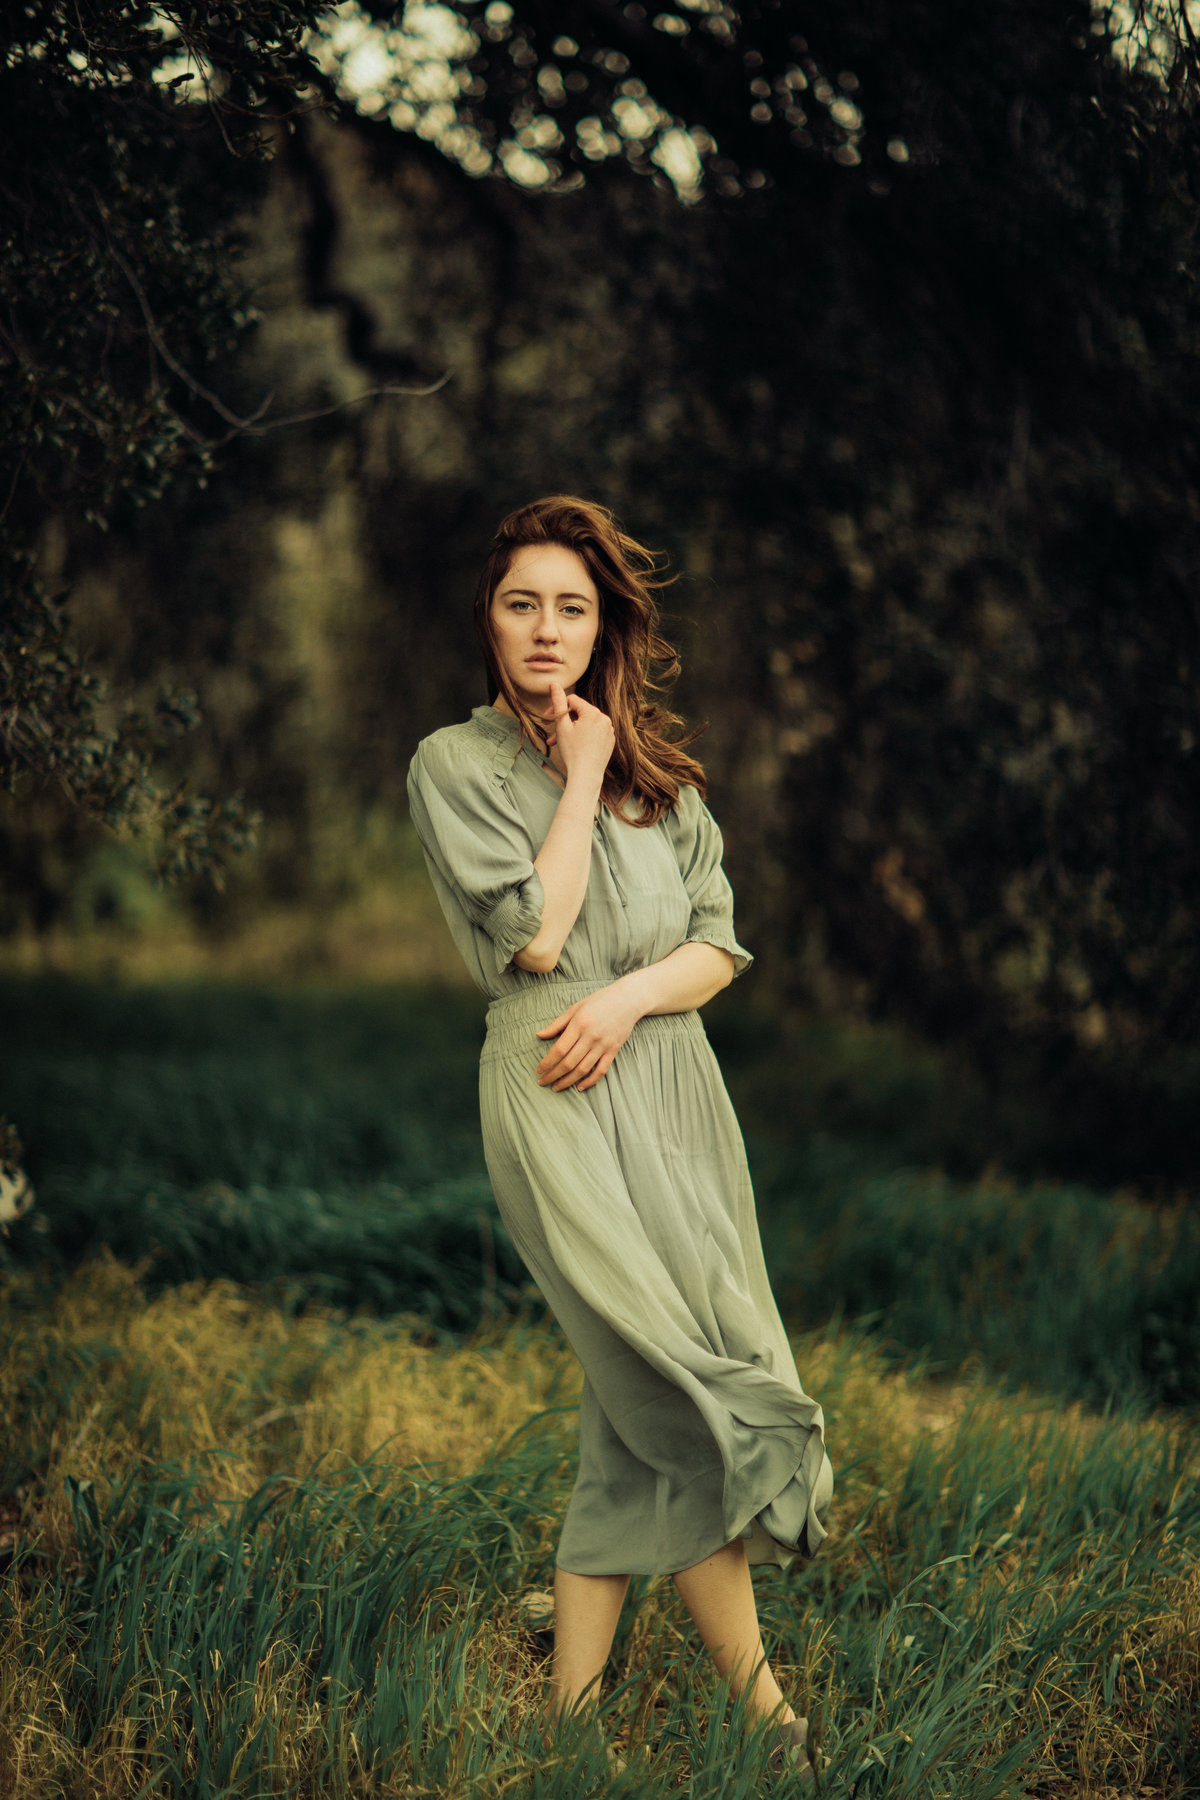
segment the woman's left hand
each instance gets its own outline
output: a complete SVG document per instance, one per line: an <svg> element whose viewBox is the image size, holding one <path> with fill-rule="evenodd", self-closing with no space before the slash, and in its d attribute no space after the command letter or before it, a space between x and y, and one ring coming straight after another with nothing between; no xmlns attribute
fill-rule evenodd
<svg viewBox="0 0 1200 1800"><path fill-rule="evenodd" d="M537 1032L538 1038L557 1038L537 1066L539 1086L551 1086L558 1093L575 1085L581 1093L601 1081L642 1014L619 982L600 989L575 1003Z"/></svg>

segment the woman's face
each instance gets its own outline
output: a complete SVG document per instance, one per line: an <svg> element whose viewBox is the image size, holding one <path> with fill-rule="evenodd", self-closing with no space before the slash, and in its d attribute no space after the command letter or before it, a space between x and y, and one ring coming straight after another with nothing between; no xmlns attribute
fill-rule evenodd
<svg viewBox="0 0 1200 1800"><path fill-rule="evenodd" d="M491 628L499 660L519 699L538 717L545 711L551 679L556 679L569 694L588 666L600 622L599 593L580 555L560 545L534 545L518 549L491 600ZM501 710L509 711L502 698L495 703Z"/></svg>

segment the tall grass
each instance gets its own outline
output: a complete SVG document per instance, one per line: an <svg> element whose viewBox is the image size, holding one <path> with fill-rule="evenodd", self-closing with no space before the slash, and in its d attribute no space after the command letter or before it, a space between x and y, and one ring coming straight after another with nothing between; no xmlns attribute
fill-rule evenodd
<svg viewBox="0 0 1200 1800"><path fill-rule="evenodd" d="M576 1370L553 1326L516 1319L460 1345L429 1346L396 1323L314 1309L298 1318L228 1284L196 1284L148 1296L134 1274L110 1261L80 1269L53 1298L30 1276L7 1278L0 1402L10 1425L7 1575L0 1589L0 1791L23 1795L268 1796L692 1794L706 1800L763 1793L765 1745L711 1678L668 1580L636 1580L624 1613L607 1691L605 1733L631 1756L621 1775L586 1733L541 1749L545 1640L524 1601L549 1585L558 1519L570 1486ZM834 1536L812 1569L757 1579L767 1638L786 1691L807 1709L831 1764L826 1790L863 1796L1186 1794L1200 1775L1188 1736L1200 1695L1200 1460L1194 1427L1167 1419L1104 1418L966 1382L931 1381L851 1331L800 1339L798 1361L825 1404L840 1469Z"/></svg>
<svg viewBox="0 0 1200 1800"><path fill-rule="evenodd" d="M152 1285L211 1275L272 1282L294 1298L422 1313L434 1326L463 1330L497 1307L512 1307L525 1283L498 1219L483 1165L475 1085L482 1016L478 1002L453 992L276 992L252 988L140 988L12 979L0 987L5 1028L0 1049L5 1112L19 1124L42 1213L12 1234L18 1260L49 1260L61 1269L105 1246L124 1259L142 1261Z"/></svg>
<svg viewBox="0 0 1200 1800"><path fill-rule="evenodd" d="M44 1267L55 1277L104 1248L142 1267L150 1287L204 1277L265 1284L291 1308L318 1302L421 1316L433 1330L462 1332L531 1300L523 1274L496 1215L484 1169L477 1114L476 1063L482 1028L479 998L453 989L270 989L231 985L131 986L10 977L0 980L0 1105L22 1130L41 1207L0 1246L11 1267ZM802 1323L870 1316L889 1338L955 1367L970 1355L991 1375L1102 1404L1109 1394L1140 1403L1200 1403L1200 1209L1152 1210L1123 1197L1077 1187L1016 1182L997 1173L955 1181L912 1156L962 1144L960 1116L939 1122L931 1111L932 1073L885 1038L834 1038L829 1027L801 1036L794 1062L725 1011L713 1027L745 1123L771 1269L789 1316ZM817 1124L837 1083L854 1097L831 1105L842 1135Z"/></svg>
<svg viewBox="0 0 1200 1800"><path fill-rule="evenodd" d="M874 1317L890 1337L913 1349L926 1348L951 1369L970 1359L995 1376L1103 1404L1111 1395L1146 1404L1197 1405L1200 1393L1200 1207L1154 1208L1082 1188L1055 1184L1021 1184L994 1172L972 1182L950 1181L938 1170L863 1168L837 1144L816 1138L781 1159L764 1185L765 1233L777 1288L788 1315L815 1320L837 1309L852 1318Z"/></svg>

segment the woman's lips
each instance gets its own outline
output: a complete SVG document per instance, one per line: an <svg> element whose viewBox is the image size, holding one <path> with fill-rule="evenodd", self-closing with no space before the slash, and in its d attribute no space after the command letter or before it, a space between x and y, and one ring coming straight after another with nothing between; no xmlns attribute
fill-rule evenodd
<svg viewBox="0 0 1200 1800"><path fill-rule="evenodd" d="M550 657L532 657L526 660L527 666L539 667L537 666L554 667L561 666L561 659Z"/></svg>

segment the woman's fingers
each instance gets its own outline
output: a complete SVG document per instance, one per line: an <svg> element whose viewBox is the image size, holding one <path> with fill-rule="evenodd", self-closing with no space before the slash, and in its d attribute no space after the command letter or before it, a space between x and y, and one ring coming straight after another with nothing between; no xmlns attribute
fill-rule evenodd
<svg viewBox="0 0 1200 1800"><path fill-rule="evenodd" d="M613 1062L615 1053L611 1053L602 1056L585 1078L578 1083L578 1091L582 1093L597 1084L607 1073Z"/></svg>
<svg viewBox="0 0 1200 1800"><path fill-rule="evenodd" d="M593 1017L592 996L573 1005L537 1032L539 1038L556 1037L536 1067L539 1085L561 1093L572 1087L584 1092L603 1078L628 1035L628 1028L614 1030L612 1020L606 1024L603 1017Z"/></svg>
<svg viewBox="0 0 1200 1800"><path fill-rule="evenodd" d="M573 1085L581 1076L590 1070L598 1056L603 1053L603 1047L588 1039L572 1034L565 1033L538 1065L539 1086L552 1086L559 1092L562 1087Z"/></svg>
<svg viewBox="0 0 1200 1800"><path fill-rule="evenodd" d="M573 1053L578 1042L578 1032L569 1021L564 1026L556 1042L550 1045L537 1067L539 1083L544 1086L558 1079L569 1066L577 1059Z"/></svg>
<svg viewBox="0 0 1200 1800"><path fill-rule="evenodd" d="M549 711L556 723L570 716L567 695L561 683L552 677L549 686L550 706Z"/></svg>
<svg viewBox="0 0 1200 1800"><path fill-rule="evenodd" d="M553 1082L554 1092L562 1092L573 1086L578 1086L582 1092L585 1077L590 1076L603 1058L599 1049L593 1049L584 1052Z"/></svg>
<svg viewBox="0 0 1200 1800"><path fill-rule="evenodd" d="M608 715L602 713L601 709L576 692L568 694L558 679L551 678L549 686L549 703L540 715L545 719L552 719L557 723L564 721L569 724L575 723L585 714L608 720Z"/></svg>
<svg viewBox="0 0 1200 1800"><path fill-rule="evenodd" d="M568 1056L544 1067L539 1064L539 1085L552 1088L556 1092L563 1092L576 1085L581 1092L594 1085L607 1072L615 1054L593 1046L590 1051L582 1050L575 1056Z"/></svg>
<svg viewBox="0 0 1200 1800"><path fill-rule="evenodd" d="M554 721L556 725L572 726L587 718L611 724L610 716L575 691L569 695L557 680L551 679L548 703L541 716L545 719Z"/></svg>
<svg viewBox="0 0 1200 1800"><path fill-rule="evenodd" d="M544 1074L539 1074L539 1085L552 1086L557 1093L578 1084L582 1087L585 1083L583 1078L605 1073L615 1054L615 1049L610 1049L600 1042L580 1041L566 1051L563 1056L547 1066Z"/></svg>
<svg viewBox="0 0 1200 1800"><path fill-rule="evenodd" d="M563 1031L569 1023L576 1019L577 1015L586 1004L586 1000L574 1002L545 1025L537 1029L536 1036L543 1037L556 1034Z"/></svg>

